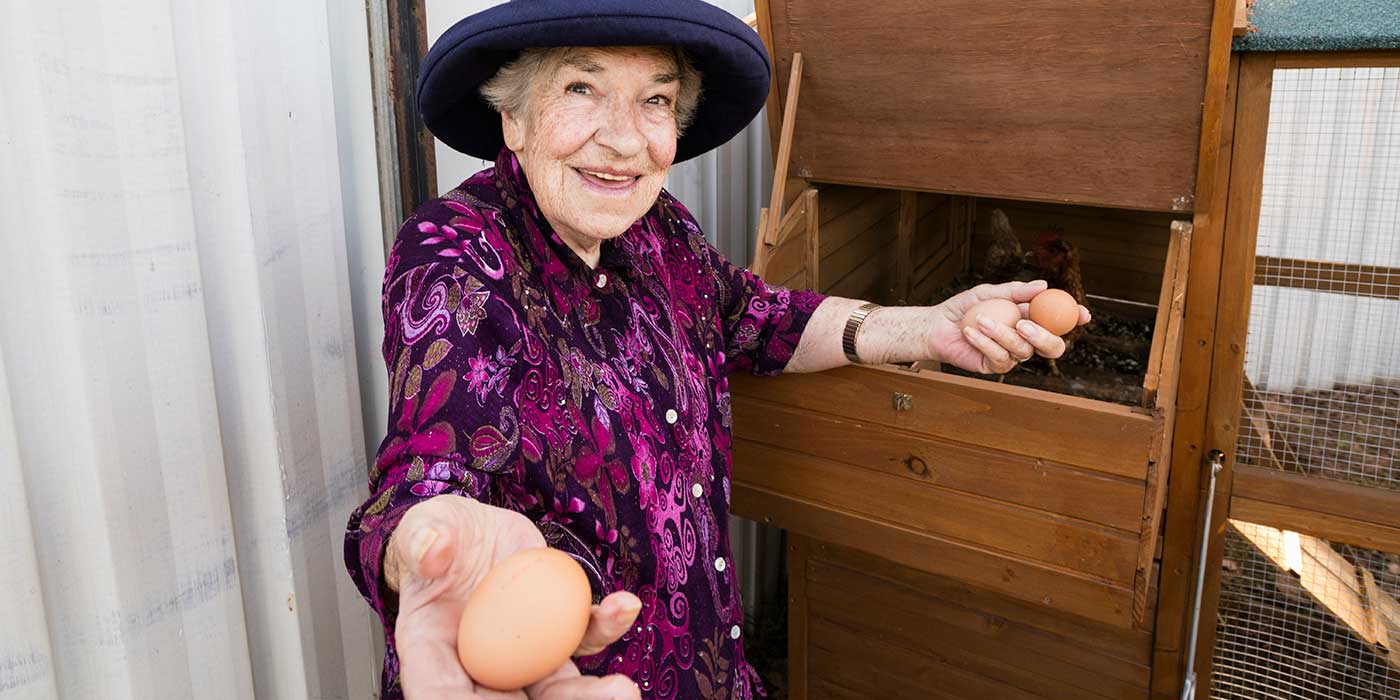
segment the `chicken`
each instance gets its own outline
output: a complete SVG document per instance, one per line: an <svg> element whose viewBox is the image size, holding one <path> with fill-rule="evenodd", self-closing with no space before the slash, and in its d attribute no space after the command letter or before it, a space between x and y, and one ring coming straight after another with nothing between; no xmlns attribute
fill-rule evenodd
<svg viewBox="0 0 1400 700"><path fill-rule="evenodd" d="M1082 280L1079 254L1073 244L1063 237L1062 231L1056 227L1046 231L1040 236L1037 246L1032 252L1038 272L1048 283L1051 288L1061 289L1069 293L1081 306L1086 304L1086 295ZM1064 336L1067 354L1074 343L1084 332L1085 326L1077 326ZM1061 376L1054 359L1050 359L1049 364L1051 373L1055 376Z"/></svg>
<svg viewBox="0 0 1400 700"><path fill-rule="evenodd" d="M990 216L991 232L991 240L983 260L980 272L983 280L992 283L996 283L1013 280L1023 277L1027 267L1022 246L1013 229L1006 214L1000 209L993 209Z"/></svg>

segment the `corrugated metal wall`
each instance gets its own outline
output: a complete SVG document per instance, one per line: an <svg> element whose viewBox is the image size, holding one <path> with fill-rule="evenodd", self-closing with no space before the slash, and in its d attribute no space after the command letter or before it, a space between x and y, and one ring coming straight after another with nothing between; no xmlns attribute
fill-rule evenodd
<svg viewBox="0 0 1400 700"><path fill-rule="evenodd" d="M7 3L0 7L0 387L0 590L0 698L367 698L375 684L374 624L342 568L340 543L347 512L360 500L367 451L361 406L384 392L361 389L356 358L376 345L377 308L366 308L382 270L365 9L356 3L255 0L195 3L137 2Z"/></svg>

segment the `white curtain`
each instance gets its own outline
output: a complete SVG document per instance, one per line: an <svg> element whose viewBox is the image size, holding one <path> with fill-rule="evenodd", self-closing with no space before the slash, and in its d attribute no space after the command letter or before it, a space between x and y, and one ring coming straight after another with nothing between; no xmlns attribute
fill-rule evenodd
<svg viewBox="0 0 1400 700"><path fill-rule="evenodd" d="M665 187L691 211L716 248L736 263L747 264L751 258L760 209L768 204L773 169L766 113L762 111L749 127L723 147L671 168ZM743 519L731 518L731 539L746 606L752 613L754 601L776 595L781 547L776 530ZM459 19L498 4L500 0L425 0L427 36L431 43ZM457 152L436 141L437 185L440 193L451 189L472 174L491 164ZM707 0L741 18L754 11L754 0Z"/></svg>
<svg viewBox="0 0 1400 700"><path fill-rule="evenodd" d="M1400 68L1281 69L1275 72L1263 180L1257 254L1266 256L1400 269L1400 100ZM1332 388L1338 384L1379 384L1400 379L1400 301L1285 287L1256 287L1253 294L1246 371L1257 388L1282 392ZM1393 293L1400 288L1400 274L1378 280Z"/></svg>
<svg viewBox="0 0 1400 700"><path fill-rule="evenodd" d="M374 367L382 259L365 7L336 0L0 2L0 498L0 698L371 698L378 675L371 618L344 571L340 544L347 514L361 498L369 436L363 424L383 425L383 386L358 379L359 366Z"/></svg>

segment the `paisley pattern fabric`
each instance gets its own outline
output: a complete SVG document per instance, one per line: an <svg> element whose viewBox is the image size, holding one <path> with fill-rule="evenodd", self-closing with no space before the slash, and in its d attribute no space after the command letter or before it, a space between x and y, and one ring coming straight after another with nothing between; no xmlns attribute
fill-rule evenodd
<svg viewBox="0 0 1400 700"><path fill-rule="evenodd" d="M649 212L620 237L603 243L599 265L591 269L563 243L539 212L515 156L504 149L493 166L417 210L401 228L385 269L383 307L391 408L388 431L369 474L370 498L351 515L345 545L349 573L385 625L384 698L401 698L394 638L395 601L381 580L381 563L388 536L409 506L439 493L459 494L523 513L539 526L549 544L574 556L589 574L596 598L621 589L637 593L644 605L632 630L603 653L578 661L585 674L625 673L641 685L643 698L742 700L763 694L756 674L743 657L742 612L727 530L731 444L728 374L739 370L770 376L785 368L821 295L767 286L753 274L728 262L707 244L691 214L664 190Z"/></svg>

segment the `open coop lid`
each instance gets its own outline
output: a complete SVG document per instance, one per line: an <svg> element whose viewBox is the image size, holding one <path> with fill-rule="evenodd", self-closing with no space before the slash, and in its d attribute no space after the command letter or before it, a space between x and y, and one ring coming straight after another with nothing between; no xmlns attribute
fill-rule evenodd
<svg viewBox="0 0 1400 700"><path fill-rule="evenodd" d="M817 181L1019 199L1064 202L1156 211L1192 210L1213 1L1199 0L1141 3L1118 0L1028 0L1011 4L971 0L775 0L759 3L760 33L766 13L780 96L787 93L793 53L802 51L804 64L789 174Z"/></svg>

